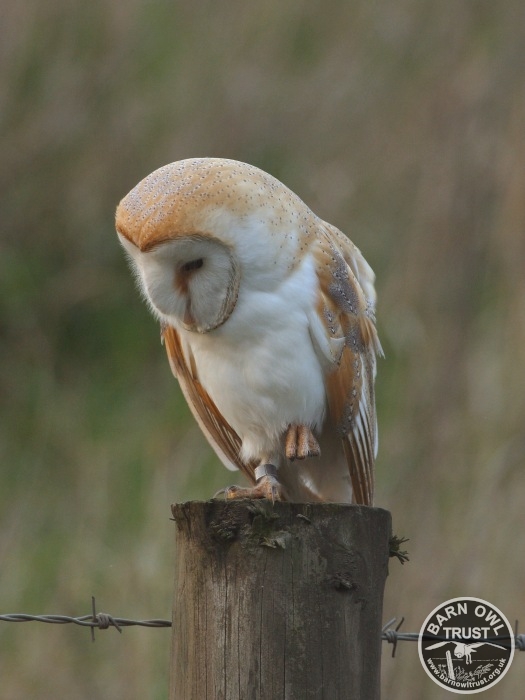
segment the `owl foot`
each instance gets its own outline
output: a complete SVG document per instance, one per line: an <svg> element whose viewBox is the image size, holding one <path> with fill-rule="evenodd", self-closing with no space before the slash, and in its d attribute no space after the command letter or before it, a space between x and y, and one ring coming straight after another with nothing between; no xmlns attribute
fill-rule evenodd
<svg viewBox="0 0 525 700"><path fill-rule="evenodd" d="M243 498L252 499L266 499L273 502L282 500L282 490L278 481L273 476L264 476L254 488L246 488L233 485L224 489L224 495L227 500Z"/></svg>
<svg viewBox="0 0 525 700"><path fill-rule="evenodd" d="M256 486L249 488L233 485L218 492L215 496L222 494L227 500L244 498L253 499L267 499L273 502L283 500L283 490L277 478L277 468L270 464L264 464L258 466L255 470Z"/></svg>
<svg viewBox="0 0 525 700"><path fill-rule="evenodd" d="M318 443L310 428L302 424L291 424L287 430L285 438L285 453L288 460L292 461L320 455L320 448Z"/></svg>

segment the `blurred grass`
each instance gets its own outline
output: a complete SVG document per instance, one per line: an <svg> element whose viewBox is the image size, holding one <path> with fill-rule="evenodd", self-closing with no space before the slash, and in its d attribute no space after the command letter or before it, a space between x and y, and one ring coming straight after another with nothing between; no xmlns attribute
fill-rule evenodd
<svg viewBox="0 0 525 700"><path fill-rule="evenodd" d="M0 195L2 218L0 253L0 610L86 614L93 593L101 610L128 617L169 617L173 554L169 502L207 496L232 479L203 442L170 375L156 327L136 293L113 230L113 211L120 198L142 177L165 162L198 155L229 157L254 163L282 179L319 214L349 234L378 272L379 326L387 356L378 369L378 402L381 433L377 503L392 510L396 534L408 536L411 562L402 568L393 562L385 599L385 617L405 615L405 629L417 630L430 610L449 597L468 595L490 599L512 620L525 610L523 528L525 394L522 379L525 360L525 10L518 0L356 2L297 0L281 3L144 2L34 0L4 5L0 27ZM169 649L168 631L132 629L98 634L95 646L81 629L3 624L0 628L1 698L165 698ZM385 648L383 676L386 698L443 698L420 667L415 648L405 645L392 662ZM519 696L525 681L523 660L517 657L509 674L486 698Z"/></svg>

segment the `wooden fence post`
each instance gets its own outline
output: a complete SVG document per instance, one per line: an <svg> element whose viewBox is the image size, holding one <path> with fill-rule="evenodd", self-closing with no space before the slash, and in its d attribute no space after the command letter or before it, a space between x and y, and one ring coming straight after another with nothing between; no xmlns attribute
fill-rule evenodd
<svg viewBox="0 0 525 700"><path fill-rule="evenodd" d="M303 504L244 500L216 501L173 504L172 510L176 525L176 561L173 618L170 700L378 700L380 695L380 670L382 603L389 558L390 514L379 508L334 504Z"/></svg>

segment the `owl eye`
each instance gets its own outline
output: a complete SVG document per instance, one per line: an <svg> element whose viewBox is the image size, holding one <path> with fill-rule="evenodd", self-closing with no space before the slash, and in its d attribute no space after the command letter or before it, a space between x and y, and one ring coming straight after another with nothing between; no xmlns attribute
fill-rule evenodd
<svg viewBox="0 0 525 700"><path fill-rule="evenodd" d="M192 260L182 265L181 270L185 272L187 272L195 270L200 268L203 266L204 262L203 258L197 258L199 259Z"/></svg>

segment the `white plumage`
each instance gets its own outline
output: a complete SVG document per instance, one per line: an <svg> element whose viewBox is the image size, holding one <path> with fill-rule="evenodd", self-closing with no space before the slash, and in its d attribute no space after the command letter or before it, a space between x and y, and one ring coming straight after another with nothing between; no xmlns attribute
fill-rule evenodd
<svg viewBox="0 0 525 700"><path fill-rule="evenodd" d="M252 489L230 488L227 496L242 496L372 503L374 461L377 439L374 398L375 354L381 351L374 324L374 275L358 249L338 230L316 217L296 195L269 175L252 166L230 160L202 158L171 163L148 176L123 199L117 210L117 232L135 271L148 305L161 322L169 360L193 413L214 449L227 467L242 470L255 485L254 467L270 463L279 469L262 477Z"/></svg>

